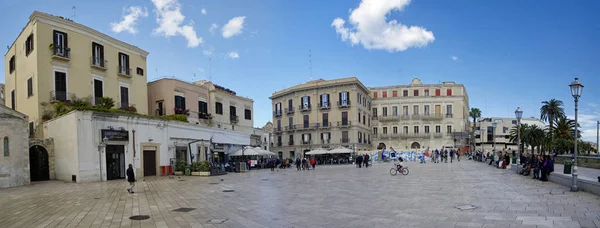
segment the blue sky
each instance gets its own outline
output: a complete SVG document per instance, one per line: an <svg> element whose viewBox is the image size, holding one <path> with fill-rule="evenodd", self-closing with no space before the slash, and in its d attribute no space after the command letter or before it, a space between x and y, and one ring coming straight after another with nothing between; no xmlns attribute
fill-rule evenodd
<svg viewBox="0 0 600 228"><path fill-rule="evenodd" d="M211 68L213 81L255 100L255 126L261 126L272 118L269 96L275 91L308 81L310 77L309 49L312 53L312 78L329 79L356 76L367 86L407 84L416 76L426 83L453 81L466 85L470 100L470 106L480 108L485 116L513 116L517 106L522 107L525 116L539 117L541 101L555 98L564 101L567 114L573 116L573 101L567 85L577 76L585 86L580 103L580 116L586 140L595 141L595 121L600 119L600 67L599 63L600 55L600 2L589 0L570 2L553 0L547 1L450 1L414 0L409 2L401 0L319 0L291 1L269 0L254 1L236 0L130 0L81 1L69 0L35 0L31 1L4 1L0 6L0 26L4 30L0 38L0 44L10 45L26 23L32 10L73 18L72 6L76 6L75 21L142 48L150 52L147 64L149 81L164 76L172 76L189 81L209 78ZM209 68L209 55L213 60ZM124 22L125 15L132 15Z"/></svg>

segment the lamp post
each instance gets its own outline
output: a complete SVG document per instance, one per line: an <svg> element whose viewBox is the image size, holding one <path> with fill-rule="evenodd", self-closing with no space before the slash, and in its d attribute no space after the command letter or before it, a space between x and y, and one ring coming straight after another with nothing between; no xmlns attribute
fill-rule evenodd
<svg viewBox="0 0 600 228"><path fill-rule="evenodd" d="M578 133L578 105L579 97L581 96L582 90L584 86L579 82L578 78L574 78L576 79L569 85L571 90L571 93L574 99L575 103L575 116L574 147L574 156L573 165L572 182L571 191L574 192L580 191L577 185L577 178L578 174L577 171L577 159L578 153L577 149Z"/></svg>
<svg viewBox="0 0 600 228"><path fill-rule="evenodd" d="M597 153L599 157L600 155L600 121L597 121L597 145L596 143L597 148L595 149L597 149L596 153Z"/></svg>
<svg viewBox="0 0 600 228"><path fill-rule="evenodd" d="M480 133L481 131L480 138L481 153L481 157L483 161L483 158L485 150L483 142L483 138L485 131L481 126L481 123L480 126Z"/></svg>
<svg viewBox="0 0 600 228"><path fill-rule="evenodd" d="M493 149L494 155L493 153L494 157L496 153L495 140L495 130L497 126L497 122L495 121L492 123L493 127L493 133L492 131L493 139Z"/></svg>
<svg viewBox="0 0 600 228"><path fill-rule="evenodd" d="M516 161L517 161L517 175L519 172L519 168L520 164L521 152L522 154L520 143L521 145L520 132L520 121L522 117L523 111L522 111L519 106L516 111L515 109L515 115L517 119L517 131L518 135L517 135L518 157Z"/></svg>

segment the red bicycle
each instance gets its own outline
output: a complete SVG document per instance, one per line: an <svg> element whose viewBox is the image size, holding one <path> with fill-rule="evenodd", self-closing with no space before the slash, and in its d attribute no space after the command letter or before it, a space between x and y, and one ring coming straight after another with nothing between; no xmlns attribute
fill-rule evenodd
<svg viewBox="0 0 600 228"><path fill-rule="evenodd" d="M398 172L403 174L404 175L408 175L409 173L409 171L407 167L401 167L400 164L394 164L395 166L395 168L391 168L390 170L390 174L393 176L395 176Z"/></svg>

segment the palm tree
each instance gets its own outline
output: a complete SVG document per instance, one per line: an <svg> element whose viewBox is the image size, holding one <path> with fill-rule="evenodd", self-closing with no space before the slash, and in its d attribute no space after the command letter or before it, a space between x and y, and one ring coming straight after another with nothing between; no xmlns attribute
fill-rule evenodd
<svg viewBox="0 0 600 228"><path fill-rule="evenodd" d="M568 139L572 139L574 138L575 128L575 122L563 116L558 119L557 120L551 127L551 136L553 133L556 138Z"/></svg>
<svg viewBox="0 0 600 228"><path fill-rule="evenodd" d="M481 117L481 113L480 109L476 108L471 108L470 113L469 111L469 115L472 119L473 118L473 135L472 141L474 147L475 145L475 136L476 120Z"/></svg>
<svg viewBox="0 0 600 228"><path fill-rule="evenodd" d="M523 151L524 151L525 145L529 143L527 142L526 137L526 130L528 127L528 125L526 124L521 124L520 127L519 132L520 130L520 139L521 143L520 150ZM518 137L517 126L513 126L515 127L512 127L509 133L509 141L516 144L518 140L517 141Z"/></svg>
<svg viewBox="0 0 600 228"><path fill-rule="evenodd" d="M540 109L540 119L543 121L548 121L549 125L549 126L553 126L553 123L560 118L565 116L563 105L563 102L559 100L555 99L551 99L550 101L543 101L542 104L543 104L541 108ZM552 139L552 133L551 131L550 136Z"/></svg>
<svg viewBox="0 0 600 228"><path fill-rule="evenodd" d="M538 149L538 154L542 153L541 152L541 148L544 141L545 135L544 130L536 125L529 125L526 129L525 136L526 134L526 140L532 147L532 153L534 150L536 146Z"/></svg>

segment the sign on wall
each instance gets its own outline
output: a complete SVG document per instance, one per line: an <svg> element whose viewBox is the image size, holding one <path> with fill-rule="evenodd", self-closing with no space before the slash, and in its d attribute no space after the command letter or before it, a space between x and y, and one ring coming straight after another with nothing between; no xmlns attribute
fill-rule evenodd
<svg viewBox="0 0 600 228"><path fill-rule="evenodd" d="M106 138L110 141L129 141L129 138L128 131L117 130L103 129L101 131L101 140L105 138Z"/></svg>

